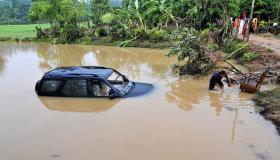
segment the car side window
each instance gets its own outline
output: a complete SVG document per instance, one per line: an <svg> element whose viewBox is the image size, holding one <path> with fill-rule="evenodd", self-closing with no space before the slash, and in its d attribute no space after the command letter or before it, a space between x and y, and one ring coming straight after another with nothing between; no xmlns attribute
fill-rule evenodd
<svg viewBox="0 0 280 160"><path fill-rule="evenodd" d="M55 93L62 82L61 80L44 80L41 87L41 91L45 93Z"/></svg>
<svg viewBox="0 0 280 160"><path fill-rule="evenodd" d="M108 86L105 82L98 80L90 80L89 84L90 88L90 91L92 96L103 97L107 97L111 95L112 93L113 95L113 91L110 86Z"/></svg>
<svg viewBox="0 0 280 160"><path fill-rule="evenodd" d="M75 79L71 80L67 80L64 85L62 92L64 95L69 96L87 96L87 85L86 80L80 79Z"/></svg>

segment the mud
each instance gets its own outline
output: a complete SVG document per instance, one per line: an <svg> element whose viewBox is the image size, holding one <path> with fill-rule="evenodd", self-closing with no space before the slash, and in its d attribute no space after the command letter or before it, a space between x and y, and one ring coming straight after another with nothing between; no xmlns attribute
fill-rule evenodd
<svg viewBox="0 0 280 160"><path fill-rule="evenodd" d="M191 77L178 77L172 72L171 67L175 60L163 56L168 51L162 50L87 46L71 45L52 45L41 43L12 43L0 42L0 49L0 131L0 159L23 160L41 159L39 160L60 159L67 160L88 159L113 160L174 159L182 160L189 159L195 159L199 160L212 159L216 160L223 159L231 160L242 159L250 160L263 159L279 160L280 139L274 125L255 112L255 105L251 99L252 95L240 92L237 85L222 91L207 91L209 77L195 79ZM151 93L140 97L110 100L106 99L38 97L34 90L35 83L47 71L55 67L69 65L101 65L115 68L132 80L154 84L155 88Z"/></svg>
<svg viewBox="0 0 280 160"><path fill-rule="evenodd" d="M277 88L275 89L258 93L254 98L254 102L255 101L257 105L261 107L261 109L260 113L267 119L271 120L277 127L278 132L280 135L280 88Z"/></svg>

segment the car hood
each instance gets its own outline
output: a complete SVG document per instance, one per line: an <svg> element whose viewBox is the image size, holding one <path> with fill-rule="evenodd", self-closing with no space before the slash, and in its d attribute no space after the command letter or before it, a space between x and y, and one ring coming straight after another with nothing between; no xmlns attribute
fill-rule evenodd
<svg viewBox="0 0 280 160"><path fill-rule="evenodd" d="M146 83L134 82L134 86L128 94L123 97L134 97L143 95L149 93L147 92L151 92L154 88L155 87L151 84Z"/></svg>

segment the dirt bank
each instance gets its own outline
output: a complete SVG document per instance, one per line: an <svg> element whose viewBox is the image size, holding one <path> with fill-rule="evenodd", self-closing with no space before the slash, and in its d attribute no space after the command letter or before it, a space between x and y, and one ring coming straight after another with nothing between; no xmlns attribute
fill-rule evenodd
<svg viewBox="0 0 280 160"><path fill-rule="evenodd" d="M280 87L277 88L272 90L270 90L257 93L253 99L258 106L261 107L261 111L260 113L267 119L271 120L276 126L278 132L280 135Z"/></svg>

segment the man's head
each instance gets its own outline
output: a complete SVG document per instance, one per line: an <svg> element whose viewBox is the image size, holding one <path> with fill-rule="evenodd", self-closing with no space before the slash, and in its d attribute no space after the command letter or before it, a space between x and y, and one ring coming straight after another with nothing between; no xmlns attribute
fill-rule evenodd
<svg viewBox="0 0 280 160"><path fill-rule="evenodd" d="M222 70L219 72L222 77L226 76L226 72L223 70Z"/></svg>

